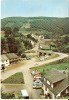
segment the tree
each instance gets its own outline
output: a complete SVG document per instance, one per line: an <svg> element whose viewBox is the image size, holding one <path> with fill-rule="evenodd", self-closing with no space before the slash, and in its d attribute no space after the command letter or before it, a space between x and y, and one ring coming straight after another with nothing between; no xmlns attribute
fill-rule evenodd
<svg viewBox="0 0 69 100"><path fill-rule="evenodd" d="M12 35L12 31L10 27L6 27L4 31L5 31L5 37L8 37L11 33Z"/></svg>
<svg viewBox="0 0 69 100"><path fill-rule="evenodd" d="M18 49L17 46L19 44L16 44L15 37L12 35L11 35L7 37L7 40L10 53L11 52L15 52L16 53Z"/></svg>
<svg viewBox="0 0 69 100"><path fill-rule="evenodd" d="M69 36L65 35L67 36L62 37L62 39L64 43L64 44L68 44L69 42Z"/></svg>
<svg viewBox="0 0 69 100"><path fill-rule="evenodd" d="M1 34L1 53L3 53L3 49L4 50L8 52L9 50L7 42L7 39L3 36Z"/></svg>
<svg viewBox="0 0 69 100"><path fill-rule="evenodd" d="M19 28L18 27L14 27L13 32L14 33L18 32L19 30Z"/></svg>
<svg viewBox="0 0 69 100"><path fill-rule="evenodd" d="M21 58L26 58L26 54L23 53L21 56Z"/></svg>
<svg viewBox="0 0 69 100"><path fill-rule="evenodd" d="M67 36L63 36L61 37L59 38L61 39L58 39L54 42L56 45L57 50L61 52L69 52L69 37Z"/></svg>
<svg viewBox="0 0 69 100"><path fill-rule="evenodd" d="M56 45L53 43L50 44L50 50L51 48L52 47L56 48Z"/></svg>
<svg viewBox="0 0 69 100"><path fill-rule="evenodd" d="M27 50L28 48L28 50L31 49L32 49L32 45L30 41L29 40L25 40L24 43L24 44Z"/></svg>
<svg viewBox="0 0 69 100"><path fill-rule="evenodd" d="M29 34L28 33L27 38L31 38L31 34Z"/></svg>
<svg viewBox="0 0 69 100"><path fill-rule="evenodd" d="M4 99L15 99L15 95L12 93L1 93L1 98Z"/></svg>
<svg viewBox="0 0 69 100"><path fill-rule="evenodd" d="M25 50L26 50L23 42L19 44L18 53L18 54L20 57L22 53L23 54Z"/></svg>

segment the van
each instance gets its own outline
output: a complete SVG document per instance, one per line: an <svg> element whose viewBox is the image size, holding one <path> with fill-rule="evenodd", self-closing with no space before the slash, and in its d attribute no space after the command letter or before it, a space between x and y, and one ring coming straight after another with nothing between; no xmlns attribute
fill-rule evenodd
<svg viewBox="0 0 69 100"><path fill-rule="evenodd" d="M25 99L29 99L29 97L28 93L26 89L22 89L24 90L21 90L22 97Z"/></svg>

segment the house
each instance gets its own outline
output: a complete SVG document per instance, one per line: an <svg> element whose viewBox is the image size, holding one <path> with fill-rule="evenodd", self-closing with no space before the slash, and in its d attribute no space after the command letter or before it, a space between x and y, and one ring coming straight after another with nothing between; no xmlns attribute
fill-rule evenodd
<svg viewBox="0 0 69 100"><path fill-rule="evenodd" d="M32 37L38 40L39 36L34 34L31 34Z"/></svg>
<svg viewBox="0 0 69 100"><path fill-rule="evenodd" d="M42 35L39 36L40 39L44 39L44 36Z"/></svg>
<svg viewBox="0 0 69 100"><path fill-rule="evenodd" d="M56 99L67 96L68 94L69 96L69 80L67 75L62 72L59 71L55 69L53 69L49 71L45 77L44 75L44 81L41 83L43 83L42 88L43 94L45 98Z"/></svg>
<svg viewBox="0 0 69 100"><path fill-rule="evenodd" d="M10 64L9 61L8 57L4 54L2 54L1 57L1 67L4 66L6 67L7 66Z"/></svg>
<svg viewBox="0 0 69 100"><path fill-rule="evenodd" d="M16 63L21 59L14 53L7 53L6 56L8 57L10 64L12 63Z"/></svg>
<svg viewBox="0 0 69 100"><path fill-rule="evenodd" d="M30 41L33 47L35 46L35 44L32 40Z"/></svg>

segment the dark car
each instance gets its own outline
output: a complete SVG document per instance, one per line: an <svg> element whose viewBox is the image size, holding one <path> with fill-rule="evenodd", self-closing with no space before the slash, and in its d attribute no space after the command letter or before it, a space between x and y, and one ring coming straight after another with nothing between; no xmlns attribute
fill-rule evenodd
<svg viewBox="0 0 69 100"><path fill-rule="evenodd" d="M25 59L29 60L32 58L28 57Z"/></svg>

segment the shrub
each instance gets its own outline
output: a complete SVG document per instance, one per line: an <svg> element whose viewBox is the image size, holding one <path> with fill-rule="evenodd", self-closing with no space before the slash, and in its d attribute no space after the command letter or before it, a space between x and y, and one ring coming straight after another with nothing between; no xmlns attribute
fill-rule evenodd
<svg viewBox="0 0 69 100"><path fill-rule="evenodd" d="M1 93L1 98L4 99L14 99L15 97L16 96L12 93Z"/></svg>

